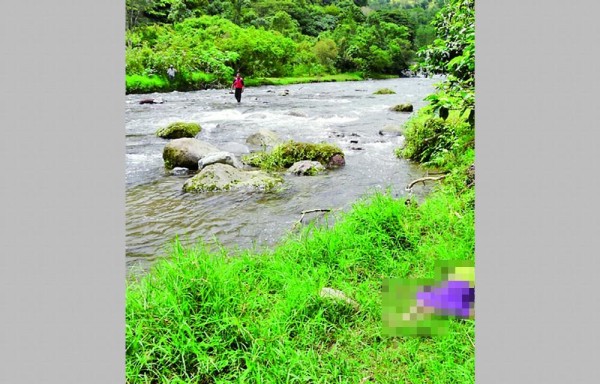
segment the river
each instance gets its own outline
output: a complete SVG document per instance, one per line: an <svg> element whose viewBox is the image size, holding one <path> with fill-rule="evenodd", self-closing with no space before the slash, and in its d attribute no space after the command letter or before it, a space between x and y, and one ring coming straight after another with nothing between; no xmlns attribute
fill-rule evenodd
<svg viewBox="0 0 600 384"><path fill-rule="evenodd" d="M213 246L220 244L231 249L272 246L295 225L304 210L319 209L346 210L358 199L376 190L389 189L397 196L405 194L405 186L411 181L424 175L424 171L417 165L395 157L394 150L402 144L403 136L383 136L378 133L382 128L402 125L411 114L389 111L390 106L405 102L412 103L416 110L425 105L423 98L432 92L439 78L400 78L394 79L252 87L246 88L239 105L228 90L209 90L160 94L126 95L126 261L129 271L144 271L158 258L168 255L170 241L177 235L183 244L193 244L199 240ZM274 131L283 139L312 142L327 142L337 144L345 153L346 165L318 176L306 177L285 175L285 190L275 193L232 192L189 194L182 192L183 182L193 175L173 176L163 169L162 151L167 141L154 136L156 129L176 121L195 121L203 127L197 138L239 155L246 151L246 138L262 128ZM142 99L161 97L164 104L138 104ZM379 88L390 88L397 93L390 95L372 95ZM429 187L415 187L415 193L425 194ZM309 220L323 214L315 213L305 217ZM286 89L290 95L283 96Z"/></svg>

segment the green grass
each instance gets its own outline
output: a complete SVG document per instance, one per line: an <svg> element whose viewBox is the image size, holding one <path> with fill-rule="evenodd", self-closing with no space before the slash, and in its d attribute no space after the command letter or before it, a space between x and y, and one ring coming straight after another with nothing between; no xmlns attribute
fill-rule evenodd
<svg viewBox="0 0 600 384"><path fill-rule="evenodd" d="M359 383L364 377L378 383L474 383L474 321L452 321L449 335L434 338L382 337L380 289L383 277L433 277L435 260L474 259L474 189L463 187L462 171L456 170L442 189L432 194L421 204L407 204L386 194L377 194L357 202L349 212L341 214L332 227L307 227L283 240L274 250L257 253L248 250L236 255L224 250L212 253L202 246L185 248L175 241L170 257L158 263L144 279L128 284L126 298L126 376L129 383L170 383L174 382L207 383ZM359 309L320 298L318 292L325 286L341 290L359 304Z"/></svg>
<svg viewBox="0 0 600 384"><path fill-rule="evenodd" d="M213 75L202 72L194 72L190 73L180 74L171 82L165 78L154 75L126 75L126 94L160 92L168 92L176 90L181 91L189 91L203 89L217 85L219 80Z"/></svg>
<svg viewBox="0 0 600 384"><path fill-rule="evenodd" d="M138 93L169 92L174 90L183 91L188 91L202 89L209 87L227 87L231 84L226 80L217 78L213 75L201 72L196 72L185 76L181 75L174 82L170 82L165 78L154 75L147 76L143 75L126 75L126 94ZM245 85L248 87L266 85L282 85L327 82L358 81L363 80L367 78L360 72L345 73L332 75L324 75L293 77L283 77L275 78L271 77L251 78L245 78ZM393 75L374 74L368 77L375 79L383 79L396 78L399 76Z"/></svg>
<svg viewBox="0 0 600 384"><path fill-rule="evenodd" d="M130 75L126 75L126 93L149 93L166 90L168 87L168 82L166 79L156 76Z"/></svg>
<svg viewBox="0 0 600 384"><path fill-rule="evenodd" d="M358 72L347 73L332 75L311 76L295 77L267 78L251 78L245 79L245 85L248 86L273 85L283 85L309 83L324 82L349 81L354 81L365 80L362 74Z"/></svg>

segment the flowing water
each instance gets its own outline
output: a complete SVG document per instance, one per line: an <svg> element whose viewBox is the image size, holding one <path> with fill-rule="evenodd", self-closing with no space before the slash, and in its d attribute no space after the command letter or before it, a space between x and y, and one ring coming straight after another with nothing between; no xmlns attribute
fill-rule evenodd
<svg viewBox="0 0 600 384"><path fill-rule="evenodd" d="M228 248L271 247L299 221L302 211L316 209L346 210L356 200L376 190L390 189L395 196L406 194L405 187L410 181L423 176L425 172L416 165L395 157L394 150L402 144L403 136L383 136L378 132L385 127L399 127L411 114L389 111L390 106L405 102L413 103L416 111L426 103L422 99L434 90L433 86L440 79L413 78L246 88L239 105L227 89L126 96L126 260L129 270L144 271L156 258L167 256L170 241L177 235L183 244L192 244L200 240L210 245L220 244ZM318 176L304 177L285 175L285 190L274 193L227 192L192 194L182 193L182 185L192 174L181 176L170 175L163 167L162 151L167 141L154 136L156 129L176 121L195 121L203 127L197 138L240 156L252 148L245 143L247 137L263 128L274 131L283 139L311 142L327 142L339 145L345 153L346 165ZM154 97L164 99L164 104L139 104L140 100ZM391 95L372 95L377 90L385 87L396 91ZM415 186L415 193L427 193L427 188ZM314 213L305 217L309 219L321 213ZM283 96L287 89L290 95Z"/></svg>

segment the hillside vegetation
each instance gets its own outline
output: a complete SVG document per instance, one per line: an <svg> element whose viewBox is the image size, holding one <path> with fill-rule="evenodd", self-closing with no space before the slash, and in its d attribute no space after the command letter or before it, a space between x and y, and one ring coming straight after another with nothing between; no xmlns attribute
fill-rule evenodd
<svg viewBox="0 0 600 384"><path fill-rule="evenodd" d="M370 4L366 1L338 0L309 1L275 0L248 1L244 0L191 1L173 0L127 0L126 60L127 92L142 92L178 90L190 90L228 85L235 71L240 70L246 78L256 79L289 77L296 78L321 76L352 72L361 74L361 78L380 74L399 75L406 71L417 58L414 53L434 39L433 28L429 23L441 5L440 1L399 2L377 1ZM166 72L171 64L178 71L174 81L167 81Z"/></svg>

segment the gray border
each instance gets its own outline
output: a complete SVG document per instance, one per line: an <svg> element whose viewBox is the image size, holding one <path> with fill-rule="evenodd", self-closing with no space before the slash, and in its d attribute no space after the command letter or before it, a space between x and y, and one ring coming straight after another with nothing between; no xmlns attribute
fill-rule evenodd
<svg viewBox="0 0 600 384"><path fill-rule="evenodd" d="M122 2L58 2L46 3L14 2L0 13L3 49L0 72L4 92L0 93L1 120L3 127L0 154L3 166L1 230L0 295L0 347L3 355L0 383L116 383L124 381L124 262L124 238L123 37L124 15ZM574 6L564 3L508 1L477 3L477 383L600 382L596 358L598 303L594 297L599 243L595 180L596 127L594 97L600 85L593 71L598 55L596 12L588 4Z"/></svg>
<svg viewBox="0 0 600 384"><path fill-rule="evenodd" d="M476 20L477 185L476 198L476 264L477 272L476 383L585 383L600 382L597 353L599 317L595 283L599 268L598 256L600 227L597 215L598 188L594 188L598 148L592 134L597 135L598 122L591 116L597 109L595 96L600 88L595 71L599 51L597 13L591 9L590 2L576 5L562 1L492 1L476 3Z"/></svg>
<svg viewBox="0 0 600 384"><path fill-rule="evenodd" d="M124 383L124 289L125 285L124 248L124 157L124 2L75 1L34 2L12 2L0 11L2 44L0 105L2 130L0 157L3 170L0 192L2 248L0 260L0 347L2 351L0 383Z"/></svg>

